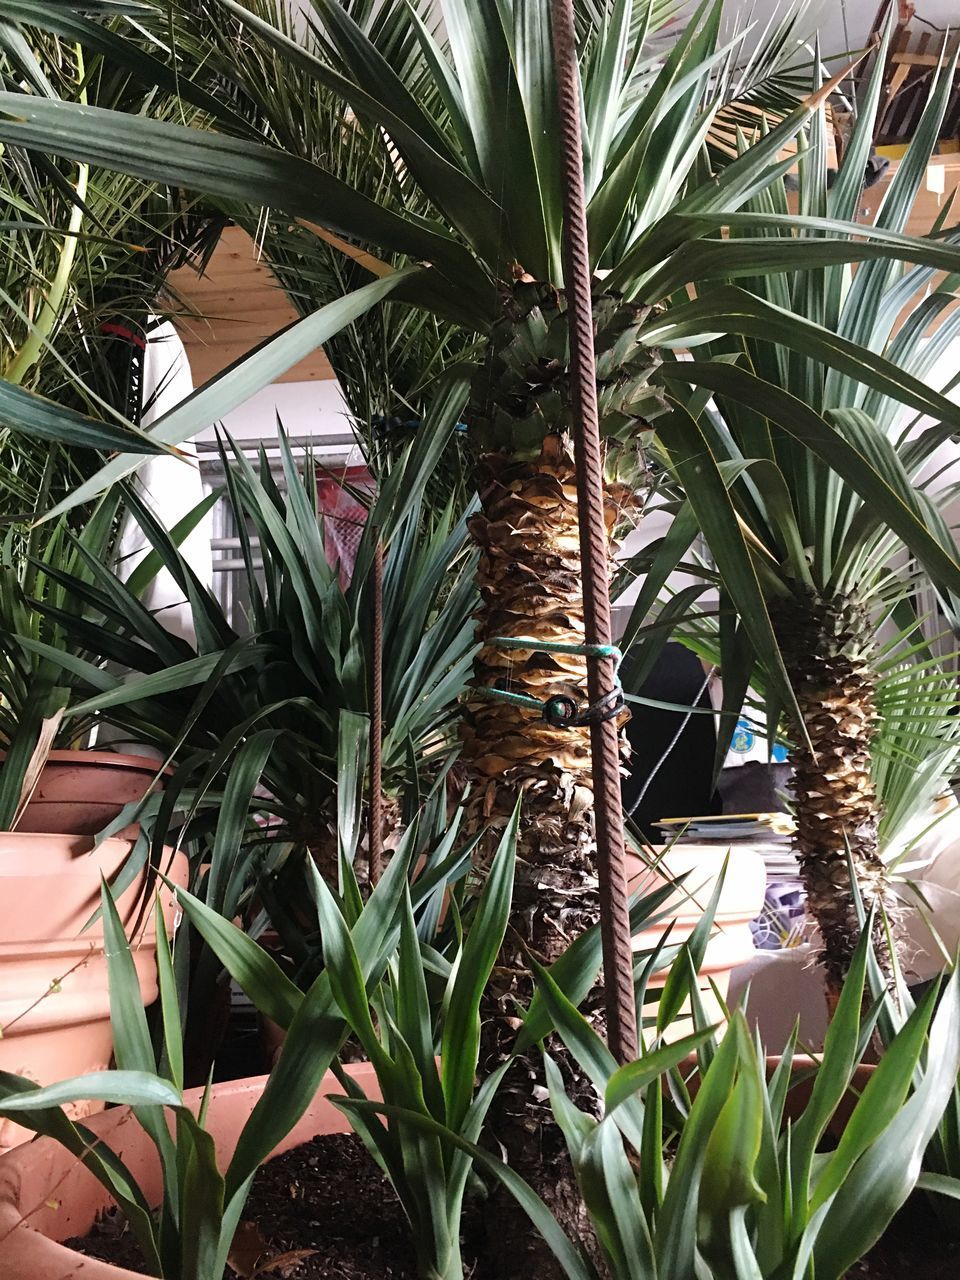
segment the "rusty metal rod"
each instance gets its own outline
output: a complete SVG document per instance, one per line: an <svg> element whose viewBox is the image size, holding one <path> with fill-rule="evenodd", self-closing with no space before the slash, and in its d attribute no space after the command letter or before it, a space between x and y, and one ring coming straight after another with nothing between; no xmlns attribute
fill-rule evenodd
<svg viewBox="0 0 960 1280"><path fill-rule="evenodd" d="M604 509L603 457L599 428L592 305L592 273L589 259L583 169L580 96L573 0L552 0L553 36L559 108L564 211L564 269L570 331L571 375L574 404L574 434L586 642L606 646L612 642L607 534ZM607 1034L610 1051L620 1064L634 1059L638 1052L636 1011L626 875L619 732L614 719L591 724L591 740ZM616 675L613 658L588 658L588 688L591 705L615 691Z"/></svg>

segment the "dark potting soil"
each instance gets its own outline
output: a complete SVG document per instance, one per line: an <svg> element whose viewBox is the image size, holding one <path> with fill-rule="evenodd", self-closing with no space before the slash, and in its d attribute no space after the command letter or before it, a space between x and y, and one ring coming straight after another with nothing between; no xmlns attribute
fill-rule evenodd
<svg viewBox="0 0 960 1280"><path fill-rule="evenodd" d="M321 1135L265 1164L256 1175L226 1273L227 1280L245 1280L254 1275L269 1280L417 1280L407 1221L392 1188L354 1134ZM65 1242L76 1251L134 1270L143 1269L142 1256L128 1229L113 1215L106 1215L89 1236Z"/></svg>
<svg viewBox="0 0 960 1280"><path fill-rule="evenodd" d="M249 1280L253 1275L268 1280L417 1280L407 1221L392 1188L354 1134L320 1136L265 1164L256 1176L224 1280ZM956 1280L960 1275L960 1241L952 1243L924 1195L916 1194L907 1203L873 1251L848 1271L845 1280ZM65 1242L74 1250L135 1271L143 1269L142 1257L120 1214L107 1214L88 1237ZM482 1270L476 1269L473 1280L482 1280Z"/></svg>
<svg viewBox="0 0 960 1280"><path fill-rule="evenodd" d="M354 1134L322 1135L265 1164L257 1174L244 1216L267 1245L270 1257L287 1255L287 1261L275 1262L273 1274L292 1280L416 1280L416 1269L407 1220L393 1190L360 1141ZM264 1268L253 1256L261 1243L253 1238L247 1259ZM229 1280L245 1273L239 1269L228 1273Z"/></svg>
<svg viewBox="0 0 960 1280"><path fill-rule="evenodd" d="M950 1233L935 1213L929 1198L922 1193L914 1193L895 1217L880 1241L863 1259L847 1271L845 1280L956 1280L960 1273L960 1238L956 1232ZM943 1200L944 1207L958 1207L955 1202Z"/></svg>

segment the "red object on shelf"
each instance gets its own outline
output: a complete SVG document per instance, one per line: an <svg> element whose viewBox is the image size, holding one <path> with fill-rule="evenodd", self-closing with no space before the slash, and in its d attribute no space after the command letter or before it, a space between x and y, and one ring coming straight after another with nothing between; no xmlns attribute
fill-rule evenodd
<svg viewBox="0 0 960 1280"><path fill-rule="evenodd" d="M341 584L345 589L351 579L363 530L368 514L368 509L360 495L372 496L375 490L375 481L366 466L349 466L336 471L318 470L316 479L317 489L318 513L323 519L324 541L327 558L331 566L339 564Z"/></svg>

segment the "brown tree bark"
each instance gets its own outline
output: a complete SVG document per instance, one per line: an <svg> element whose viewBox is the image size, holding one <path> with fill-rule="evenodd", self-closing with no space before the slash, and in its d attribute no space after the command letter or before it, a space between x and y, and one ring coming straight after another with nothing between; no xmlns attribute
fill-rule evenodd
<svg viewBox="0 0 960 1280"><path fill-rule="evenodd" d="M870 749L876 721L873 622L856 600L822 597L811 593L775 607L772 616L787 670L797 699L810 745L803 743L799 725L791 758L797 827L794 839L809 912L818 927L830 1002L836 1002L861 933L850 873L851 864L866 909L878 909L872 938L879 963L889 973L890 958L881 910L891 919L894 902L887 871L879 852L877 828L879 809L872 781Z"/></svg>
<svg viewBox="0 0 960 1280"><path fill-rule="evenodd" d="M493 833L505 825L522 795L521 821L511 926L485 1002L482 1074L487 1074L501 1063L516 1035L519 1011L533 995L528 952L547 965L599 917L588 729L551 727L532 710L474 693L467 704L463 735L475 787L473 825L491 828L484 850L496 848ZM471 525L482 552L478 572L482 602L477 635L484 642L475 664L475 685L503 687L541 701L563 690L580 696L587 675L583 656L499 648L493 641L499 636L525 636L583 644L583 609L580 582L575 478L569 449L559 437L548 437L538 457L524 462L502 454L484 456L480 466L482 511ZM540 1054L535 1051L516 1062L502 1084L490 1116L490 1129L512 1166L537 1190L572 1237L586 1239L591 1233L562 1139L549 1110ZM510 1199L496 1190L483 1254L492 1273L505 1277L560 1276L555 1261ZM587 1098L587 1088L566 1065L569 1085ZM597 992L593 1012L602 1005Z"/></svg>
<svg viewBox="0 0 960 1280"><path fill-rule="evenodd" d="M517 873L510 929L485 1002L481 1072L486 1075L504 1060L533 991L527 954L548 965L600 917L588 728L550 726L537 711L480 693L481 688L498 687L542 701L559 693L586 702L586 660L582 655L501 648L496 638L517 636L582 645L585 639L575 471L569 435L572 423L566 306L563 291L531 279L518 268L474 383L469 426L478 455L477 478L481 509L470 526L480 548L477 634L481 644L463 720L463 761L471 783L472 827L490 829L477 870L522 797ZM541 1055L536 1051L513 1064L492 1107L488 1127L495 1149L542 1195L572 1239L584 1241L602 1271L602 1264L547 1097ZM603 435L627 441L639 455L639 438L661 397L647 382L657 354L639 346L634 335L647 310L603 294L594 301L599 405ZM558 1280L562 1273L513 1200L495 1191L485 1263L502 1280ZM586 1108L596 1095L555 1042L550 1044L575 1102ZM636 485L609 484L607 518L611 538L625 506L632 510ZM596 989L581 1007L602 1033L602 989Z"/></svg>

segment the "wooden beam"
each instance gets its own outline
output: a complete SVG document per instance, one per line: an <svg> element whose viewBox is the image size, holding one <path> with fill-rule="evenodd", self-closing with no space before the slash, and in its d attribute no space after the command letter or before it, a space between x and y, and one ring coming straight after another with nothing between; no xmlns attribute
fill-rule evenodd
<svg viewBox="0 0 960 1280"><path fill-rule="evenodd" d="M202 385L263 341L299 319L299 313L265 262L261 259L253 239L238 226L225 229L203 276L186 266L170 275L169 292L180 312L173 317L186 349L196 386ZM281 382L331 380L335 376L322 349L318 349L277 380Z"/></svg>
<svg viewBox="0 0 960 1280"><path fill-rule="evenodd" d="M913 53L907 52L896 52L891 55L891 62L905 68L913 66L935 67L940 64L941 59L939 55L920 52ZM921 46L925 47L929 40L929 34L925 32L921 38Z"/></svg>

